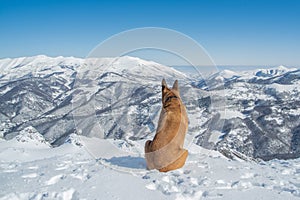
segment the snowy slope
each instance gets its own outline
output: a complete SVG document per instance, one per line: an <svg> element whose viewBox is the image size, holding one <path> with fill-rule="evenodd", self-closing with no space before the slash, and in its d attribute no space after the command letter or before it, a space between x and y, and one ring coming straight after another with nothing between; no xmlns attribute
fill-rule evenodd
<svg viewBox="0 0 300 200"><path fill-rule="evenodd" d="M52 58L44 56L35 56L26 58L6 59L0 60L0 67L1 71L0 82L0 134L7 139L12 138L25 128L31 126L37 129L52 145L60 145L68 135L78 131L78 123L74 124L73 116L80 112L79 106L82 110L86 108L82 105L78 105L76 99L85 98L86 106L90 106L90 100L93 105L93 109L100 121L104 121L103 135L106 137L123 137L124 127L115 126L117 121L126 120L128 112L132 112L131 118L143 127L132 127L132 135L138 131L144 134L147 132L153 132L154 122L157 116L160 94L160 83L163 77L167 79L171 82L176 79L183 80L188 79L185 75L169 67L153 62L131 57L90 59L82 59L70 57L66 58L62 57ZM92 131L87 131L93 127L88 124L95 123L86 119L88 128L82 127L86 131L82 134L89 135L93 135ZM107 125L107 115L111 115L111 111L121 115L116 117L115 121L111 120ZM180 82L184 86L186 82ZM124 111L123 117L120 111ZM125 132L129 132L128 126Z"/></svg>
<svg viewBox="0 0 300 200"><path fill-rule="evenodd" d="M233 72L225 70L213 75L205 82L200 82L197 87L209 90L214 94L218 96L226 95L226 110L220 112L220 118L224 120L224 125L221 132L216 135L219 136L217 143L213 148L223 151L230 151L235 150L249 157L259 158L264 160L279 159L291 159L300 157L300 140L299 133L300 121L298 109L300 105L299 99L300 95L300 89L299 84L300 78L299 69L280 66L279 67L267 69L260 69L238 72ZM199 137L198 143L203 146L207 146L207 136L210 132L204 132L203 137ZM214 87L210 88L205 85L206 82L213 82L218 83ZM219 82L220 78L223 82Z"/></svg>
<svg viewBox="0 0 300 200"><path fill-rule="evenodd" d="M32 146L26 145L18 140L0 141L0 177L1 185L0 200L21 199L61 199L65 200L78 199L172 199L255 199L298 199L300 195L300 175L299 171L300 163L299 159L287 161L273 161L256 163L243 161L238 159L232 160L215 151L209 151L193 144L189 148L189 157L184 168L166 173L161 173L155 170L149 171L145 169L145 161L143 157L143 145L145 141L133 142L130 150L125 144L123 140L107 140L75 136L71 137L82 145L75 145L68 142L56 148L40 147L34 145L38 141L31 141ZM114 148L106 150L110 153L105 153L101 148ZM90 149L95 149L92 154Z"/></svg>

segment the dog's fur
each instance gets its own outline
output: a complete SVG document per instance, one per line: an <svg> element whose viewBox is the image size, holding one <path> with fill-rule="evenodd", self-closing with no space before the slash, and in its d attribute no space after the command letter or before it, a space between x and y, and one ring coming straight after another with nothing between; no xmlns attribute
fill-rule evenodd
<svg viewBox="0 0 300 200"><path fill-rule="evenodd" d="M162 172L166 172L172 170L180 168L185 164L186 159L188 155L188 151L185 149L183 149L184 138L187 131L188 125L188 120L187 116L186 109L182 102L179 94L178 81L176 80L173 86L170 90L167 85L165 80L163 78L162 83L162 102L163 106L160 114L157 131L153 141L149 140L145 143L145 156L147 164L147 169L157 169Z"/></svg>

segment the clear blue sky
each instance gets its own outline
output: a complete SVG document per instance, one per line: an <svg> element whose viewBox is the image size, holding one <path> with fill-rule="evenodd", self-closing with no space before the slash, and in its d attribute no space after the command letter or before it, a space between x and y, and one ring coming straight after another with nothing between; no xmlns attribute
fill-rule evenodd
<svg viewBox="0 0 300 200"><path fill-rule="evenodd" d="M277 65L282 64L292 66L300 66L300 0L242 0L232 1L228 0L182 1L128 1L56 0L0 0L0 58L11 57L29 56L43 54L50 56L69 56L84 57L99 43L110 36L125 30L140 27L163 27L173 29L186 34L198 41L209 53L218 65Z"/></svg>

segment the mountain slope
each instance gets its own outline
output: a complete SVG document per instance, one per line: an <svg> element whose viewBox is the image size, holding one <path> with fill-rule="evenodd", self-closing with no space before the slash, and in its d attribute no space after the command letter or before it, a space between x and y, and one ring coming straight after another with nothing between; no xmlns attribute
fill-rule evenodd
<svg viewBox="0 0 300 200"><path fill-rule="evenodd" d="M227 101L225 114L220 117L225 119L224 126L220 134L220 141L214 147L222 152L224 148L237 151L251 157L260 158L264 160L268 160L276 158L281 159L290 159L300 157L299 124L300 126L299 116L300 78L299 69L290 69L280 66L281 67L264 70L260 70L241 72L230 77L224 77L224 88L213 88L211 92L221 95L225 94ZM262 71L269 76L261 76ZM211 79L215 79L216 76L212 76ZM200 139L199 144L204 143Z"/></svg>
<svg viewBox="0 0 300 200"><path fill-rule="evenodd" d="M87 59L56 57L37 56L33 57L0 60L0 134L6 139L11 139L28 127L33 127L53 146L58 146L64 143L65 139L74 133L92 137L122 139L128 142L149 138L153 138L155 131L161 106L161 79L165 77L169 85L178 78L182 97L187 109L190 123L186 143L190 144L195 139L196 143L207 149L216 149L230 157L238 155L244 159L253 158L268 160L276 158L283 159L300 158L299 115L299 90L300 70L286 68L281 66L273 69L236 72L225 70L213 75L207 79L191 79L183 73L166 66L153 62L131 57L109 58L91 58Z"/></svg>
<svg viewBox="0 0 300 200"><path fill-rule="evenodd" d="M188 83L188 78L182 73L171 68L152 62L130 57L92 59L65 58L61 57L53 58L41 56L26 58L0 60L0 64L2 71L0 82L0 98L1 102L0 106L1 134L7 139L12 138L25 128L31 126L35 128L53 145L60 145L68 135L78 131L84 135L108 138L131 138L136 139L145 137L154 132L160 108L160 86L162 78L166 78L171 84L177 78L180 82L184 93L193 89ZM195 95L201 96L202 92L197 89ZM85 116L80 115L82 110ZM197 114L196 108L193 114ZM100 123L101 129L97 128Z"/></svg>

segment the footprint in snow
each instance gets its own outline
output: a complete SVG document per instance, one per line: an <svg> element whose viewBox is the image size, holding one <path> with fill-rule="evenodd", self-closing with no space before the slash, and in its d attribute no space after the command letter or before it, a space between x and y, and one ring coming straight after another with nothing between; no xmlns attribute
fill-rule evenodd
<svg viewBox="0 0 300 200"><path fill-rule="evenodd" d="M71 177L78 179L82 181L84 181L91 178L91 175L86 171L88 170L85 170L80 172L72 174L71 173Z"/></svg>
<svg viewBox="0 0 300 200"><path fill-rule="evenodd" d="M63 162L65 163L60 163L56 164L57 168L55 168L55 170L59 171L62 170L67 169L71 166L69 164L72 162L68 161L64 162L66 161Z"/></svg>

